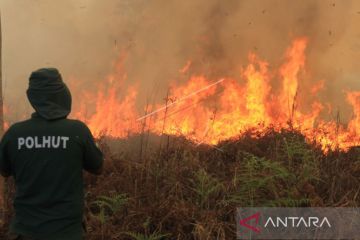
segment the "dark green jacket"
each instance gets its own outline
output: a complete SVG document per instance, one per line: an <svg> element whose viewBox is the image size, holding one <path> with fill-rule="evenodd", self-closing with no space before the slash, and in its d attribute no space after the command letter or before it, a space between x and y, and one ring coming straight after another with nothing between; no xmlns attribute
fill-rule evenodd
<svg viewBox="0 0 360 240"><path fill-rule="evenodd" d="M11 231L23 235L41 239L81 239L84 195L83 190L83 169L93 172L97 171L102 167L103 161L102 154L95 144L92 134L86 125L80 121L66 119L67 114L71 111L66 111L66 107L53 104L44 113L37 108L31 119L12 125L5 134L0 145L0 172L4 175L11 175L15 178L16 194L14 202L15 215L11 225ZM49 98L56 99L56 91L51 91L46 87L48 83L42 79L46 91L38 93L45 101L51 101L43 95L49 94ZM70 94L64 94L62 88L59 100L63 103L69 100ZM31 90L31 77L28 95ZM29 97L30 102L34 105L31 97ZM51 113L55 108L53 118Z"/></svg>

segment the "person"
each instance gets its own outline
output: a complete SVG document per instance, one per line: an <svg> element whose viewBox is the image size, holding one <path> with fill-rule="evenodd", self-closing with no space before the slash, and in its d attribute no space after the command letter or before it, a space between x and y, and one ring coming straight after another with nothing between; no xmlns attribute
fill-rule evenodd
<svg viewBox="0 0 360 240"><path fill-rule="evenodd" d="M29 101L35 110L30 119L13 124L5 133L0 143L0 173L5 177L13 176L16 189L13 205L15 213L10 225L10 231L17 239L56 240L75 240L82 239L83 231L82 224L84 203L83 178L83 169L94 174L100 174L103 166L103 155L97 146L89 129L85 124L77 120L71 120L67 118L71 110L71 95L58 70L54 68L44 68L31 73L27 95Z"/></svg>

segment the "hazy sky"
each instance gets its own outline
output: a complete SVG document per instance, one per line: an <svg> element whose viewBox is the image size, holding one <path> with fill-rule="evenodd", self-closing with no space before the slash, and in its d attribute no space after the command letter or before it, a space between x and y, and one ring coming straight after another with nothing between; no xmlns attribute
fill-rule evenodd
<svg viewBox="0 0 360 240"><path fill-rule="evenodd" d="M276 67L281 63L285 49L289 46L293 37L304 36L309 37L308 58L307 65L312 81L325 80L326 87L321 97L333 103L337 107L346 109L343 90L360 90L360 1L343 0L339 1L313 0L292 1L280 0L179 0L175 1L163 0L64 0L60 1L42 0L0 0L3 31L3 72L5 99L7 105L14 106L23 114L23 108L30 106L26 103L25 92L30 71L41 67L54 66L60 69L66 81L77 81L90 89L96 89L96 84L106 79L121 52L126 53L126 72L128 76L128 84L137 83L140 90L140 96L147 96L154 85L159 88L159 98L163 97L169 82L177 78L178 71L190 58L197 67L194 71L205 72L210 77L238 75L240 67L246 65L248 51L255 51L261 58L270 62L270 67ZM145 97L138 100L143 104ZM302 83L304 87L312 82Z"/></svg>

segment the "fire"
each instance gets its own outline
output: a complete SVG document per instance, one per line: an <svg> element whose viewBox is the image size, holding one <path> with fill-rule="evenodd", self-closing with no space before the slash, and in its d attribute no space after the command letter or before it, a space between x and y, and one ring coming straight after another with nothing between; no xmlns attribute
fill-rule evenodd
<svg viewBox="0 0 360 240"><path fill-rule="evenodd" d="M305 73L307 38L303 37L295 39L285 53L284 62L277 70L270 69L268 63L252 53L249 54L249 64L241 70L239 79L225 77L217 80L209 79L203 75L191 75L192 61L188 61L184 67L179 70L180 74L186 73L190 76L186 84L181 85L173 84L170 88L164 104L148 104L144 109L144 113L136 110L137 87L129 87L124 96L120 97L119 93L126 79L126 74L124 74L123 59L116 65L118 70L115 75L110 75L107 87L102 85L96 95L90 98L95 100L96 109L90 115L86 114L89 97L84 97L83 102L75 113L75 117L82 119L88 124L95 136L106 135L118 138L123 138L147 130L157 134L182 135L198 143L216 144L223 140L239 136L246 131L251 129L258 134L264 133L266 129L271 128L276 130L285 129L296 129L306 136L309 141L318 143L325 152L339 148L345 151L352 146L360 145L360 92L347 92L347 100L353 108L353 117L345 127L337 121L325 121L320 118L320 114L329 103L322 104L316 97L316 93L324 89L325 81L318 81L308 91L309 96L315 98L312 104L304 111L299 100L299 83ZM271 86L275 81L279 87L276 89Z"/></svg>
<svg viewBox="0 0 360 240"><path fill-rule="evenodd" d="M360 92L349 92L347 95L347 99L348 101L352 106L354 110L354 118L350 121L348 126L349 134L356 136L356 135L360 134Z"/></svg>
<svg viewBox="0 0 360 240"><path fill-rule="evenodd" d="M253 123L263 123L267 125L271 122L267 113L267 102L268 95L271 89L268 82L269 77L268 76L267 63L256 59L256 57L254 54L250 54L249 59L251 63L247 67L244 73L244 76L247 81L246 87L245 100L246 104L246 108L248 112L248 116L247 118L250 124ZM256 68L256 63L258 66L258 71Z"/></svg>
<svg viewBox="0 0 360 240"><path fill-rule="evenodd" d="M286 53L287 62L282 66L280 70L280 74L283 80L282 83L283 90L281 94L280 100L282 104L278 104L282 109L282 113L286 114L287 118L292 118L295 113L294 110L296 102L296 98L298 90L298 75L300 71L304 68L305 60L305 51L307 43L307 38L302 38L300 39L296 39Z"/></svg>

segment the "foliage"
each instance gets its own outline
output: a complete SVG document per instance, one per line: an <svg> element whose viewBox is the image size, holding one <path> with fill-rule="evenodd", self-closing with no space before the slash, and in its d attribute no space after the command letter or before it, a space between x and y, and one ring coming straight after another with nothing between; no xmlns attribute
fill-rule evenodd
<svg viewBox="0 0 360 240"><path fill-rule="evenodd" d="M97 216L97 217L101 223L101 224L105 224L105 223L109 216L117 213L128 201L127 195L125 194L114 194L111 196L99 196L97 200L96 200L91 203L97 206L98 206L100 210Z"/></svg>
<svg viewBox="0 0 360 240"><path fill-rule="evenodd" d="M194 187L190 188L196 193L196 204L202 208L209 208L209 198L213 195L219 192L223 187L222 183L217 179L208 174L205 170L206 169L201 169L196 172L195 177L195 178L192 182Z"/></svg>
<svg viewBox="0 0 360 240"><path fill-rule="evenodd" d="M317 146L307 142L299 133L288 131L278 132L270 131L261 135L245 134L240 138L226 141L215 146L197 145L181 137L160 137L143 135L140 142L140 136L132 136L126 139L101 139L107 163L102 176L94 177L86 174L85 179L87 186L86 204L87 240L107 239L179 239L184 240L233 239L236 229L234 216L237 207L253 206L320 207L329 206L360 207L359 187L360 183L359 150L354 148L348 152L331 152L324 154ZM135 144L141 144L142 154L133 150L141 147Z"/></svg>

